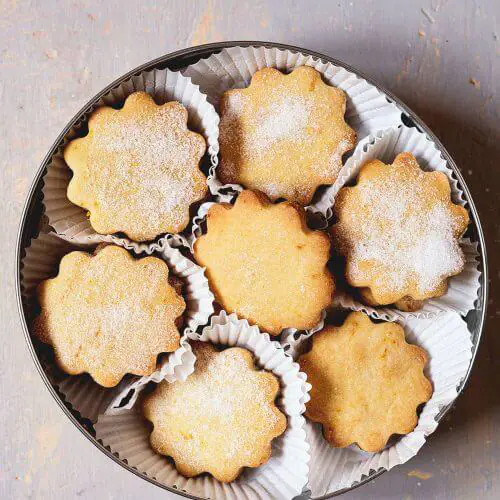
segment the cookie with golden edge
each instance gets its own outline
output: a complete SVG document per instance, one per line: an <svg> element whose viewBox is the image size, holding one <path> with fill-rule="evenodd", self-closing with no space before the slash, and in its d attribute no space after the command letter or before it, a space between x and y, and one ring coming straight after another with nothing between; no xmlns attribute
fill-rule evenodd
<svg viewBox="0 0 500 500"><path fill-rule="evenodd" d="M360 170L356 185L341 189L333 206L338 222L331 228L335 247L346 260L345 277L350 285L359 289L362 299L371 306L393 304L403 310L415 310L421 308L425 299L441 296L446 293L449 277L459 274L464 269L465 259L458 241L470 222L465 208L451 201L449 180L444 173L437 171L427 172L422 170L412 153L400 153L391 165L387 165L378 160L369 161Z"/></svg>
<svg viewBox="0 0 500 500"><path fill-rule="evenodd" d="M246 190L239 194L234 206L227 204L215 204L208 210L206 234L197 239L194 246L194 254L198 263L206 269L206 274L217 301L229 313L235 313L273 335L278 335L285 328L309 329L319 322L322 310L332 302L334 290L334 280L326 266L330 253L330 240L325 232L309 229L306 224L304 210L297 205L287 202L274 204L262 193Z"/></svg>
<svg viewBox="0 0 500 500"><path fill-rule="evenodd" d="M252 354L246 349L235 347L219 352L210 344L195 341L193 348L196 360L194 373L185 381L161 382L152 394L146 397L142 407L145 417L153 423L154 428L150 438L152 447L157 453L172 457L179 472L186 477L192 477L208 471L218 481L229 482L237 478L245 467L257 467L268 461L271 455L271 441L286 431L286 416L274 405L279 389L279 382L272 373L257 370Z"/></svg>
<svg viewBox="0 0 500 500"><path fill-rule="evenodd" d="M53 346L57 364L65 372L72 375L87 373L101 386L110 387L117 385L125 374L150 375L156 368L157 356L161 353L174 351L180 345L180 335L175 323L185 310L185 302L169 284L169 269L165 262L155 257L136 259L123 248L110 245L100 249L94 256L82 251L71 252L62 258L57 277L42 282L37 290L41 313L34 319L33 334L43 342Z"/></svg>
<svg viewBox="0 0 500 500"><path fill-rule="evenodd" d="M342 156L355 146L356 134L345 122L346 96L342 90L324 83L320 73L307 65L296 69L287 75L274 68L265 68L254 73L249 88L226 91L221 100L220 144L221 158L217 173L223 183L238 183L249 189L260 190L273 200L284 198L304 206L310 203L318 186L334 183L342 166Z"/></svg>
<svg viewBox="0 0 500 500"><path fill-rule="evenodd" d="M117 110L110 107L101 107L92 113L88 123L89 131L86 136L72 141L65 148L64 157L73 174L66 193L71 202L88 210L91 224L95 231L102 234L122 232L135 241L151 240L163 233L178 233L186 227L189 221L189 209L192 204L204 198L207 192L206 178L199 169L199 163L205 152L206 144L203 136L187 129L188 112L178 101L156 106L152 97L143 92L136 92L127 98L122 109Z"/></svg>
<svg viewBox="0 0 500 500"><path fill-rule="evenodd" d="M362 449L369 452L377 452L384 448L392 434L404 435L413 430L418 422L416 408L431 399L433 388L423 372L428 356L420 347L406 343L403 327L395 323L373 323L368 316L360 312L351 312L342 326L336 327L330 325L312 336L312 349L298 359L298 363L312 385L310 401L306 405L306 416L313 421L322 424L324 437L332 446L342 448L355 443Z"/></svg>

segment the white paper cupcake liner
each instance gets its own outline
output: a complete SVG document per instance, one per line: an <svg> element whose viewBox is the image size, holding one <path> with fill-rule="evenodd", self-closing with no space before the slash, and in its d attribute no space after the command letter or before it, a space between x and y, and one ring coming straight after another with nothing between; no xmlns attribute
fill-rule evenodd
<svg viewBox="0 0 500 500"><path fill-rule="evenodd" d="M44 367L52 383L74 409L84 417L93 421L114 402L120 402L128 393L132 405L136 398L137 394L148 381L148 377L139 377L127 376L117 387L109 389L99 386L88 375L70 376L63 373L54 366L44 363ZM185 286L183 292L186 302L186 311L184 317L187 327L194 329L207 323L213 312L213 295L209 289L204 270L182 255L180 251L170 246L166 238L160 242L154 255L166 261L172 274L181 278ZM30 310L34 310L36 286L42 281L55 275L61 258L66 254L75 250L89 250L88 246L78 246L63 239L54 233L41 232L38 237L33 239L22 261L21 284L23 300ZM168 378L173 373L180 378L187 377L194 369L194 359L185 332L181 337L181 344L177 350L162 357L158 369L150 377ZM151 254L150 249L146 249L142 252L136 252L137 256L142 253Z"/></svg>
<svg viewBox="0 0 500 500"><path fill-rule="evenodd" d="M301 53L259 46L253 47L231 47L198 62L183 70L183 74L190 77L208 97L210 101L217 107L223 93L230 89L248 87L254 73L265 67L274 67L287 73L300 66L311 66L323 75L324 80L329 84L338 87L347 93L346 121L358 133L358 140L378 130L401 124L401 110L373 85L344 68ZM209 185L213 194L218 194L222 188L231 188L241 190L241 185L223 185L216 177L217 164L213 164L209 178ZM307 208L314 212L319 212L326 216L326 210L329 206L323 194L319 200Z"/></svg>
<svg viewBox="0 0 500 500"><path fill-rule="evenodd" d="M411 152L416 158L420 166L427 171L440 171L447 175L451 188L451 195L453 202L465 206L466 202L457 180L433 141L415 128L411 128L401 125L401 126L380 131L366 138L358 144L353 154L347 161L339 176L337 182L332 186L331 199L332 207L336 195L343 185L355 180L361 167L367 162L373 159L378 159L386 163L392 163L396 155L402 152ZM466 259L464 270L458 275L450 278L448 291L444 296L426 300L422 309L414 312L406 312L387 306L373 307L365 305L339 290L335 299L335 303L349 309L363 311L375 318L390 320L404 319L412 317L429 318L446 311L453 311L465 315L473 308L478 296L480 274L477 247L477 243L473 243L469 238L463 238L460 243ZM329 216L333 214L330 209Z"/></svg>
<svg viewBox="0 0 500 500"><path fill-rule="evenodd" d="M151 95L159 104L175 100L182 103L188 111L190 128L201 133L205 137L211 164L217 161L218 147L218 132L219 117L205 95L201 93L199 87L193 84L190 79L177 72L166 69L154 69L135 76L113 89L98 101L87 114L86 119L98 106L120 106L128 96L137 91L144 91ZM136 248L142 249L150 247L151 243L134 243L125 238L120 238L115 235L102 235L95 232L86 215L86 211L70 202L67 196L67 188L72 174L63 157L63 148L62 146L52 159L43 180L43 201L48 221L55 231L74 243L91 245L101 242L111 242L119 244L127 241ZM76 136L83 121L75 126L67 135L63 146Z"/></svg>
<svg viewBox="0 0 500 500"><path fill-rule="evenodd" d="M264 465L255 469L246 469L238 479L228 484L220 483L210 476L204 476L187 479L180 475L170 461L155 453L150 446L149 438L150 432L149 427L135 408L117 415L106 415L100 416L95 426L96 436L103 444L133 467L162 483L190 494L206 498L222 498L236 500L243 498L254 499L290 499L300 494L307 480L309 455L305 437L303 412L310 388L305 376L277 342L271 341L269 335L233 315L228 316L223 311L220 315L212 317L210 326L205 327L200 335L188 330L189 338L221 345L244 347L253 353L259 366L274 373L280 380L281 389L278 404L280 408L287 416L287 429L284 434L273 441L273 450L271 459Z"/></svg>
<svg viewBox="0 0 500 500"><path fill-rule="evenodd" d="M187 243L190 250L192 253L194 250L194 244L197 238L199 238L203 233L203 224L205 223L208 212L211 206L215 204L214 202L208 202L201 204L196 214L193 218L191 224L191 232L187 238Z"/></svg>
<svg viewBox="0 0 500 500"><path fill-rule="evenodd" d="M311 460L308 486L314 498L353 486L373 471L388 470L397 465L404 463L416 455L430 434L437 428L436 418L442 408L454 401L458 394L457 389L467 373L472 357L472 345L470 333L464 320L457 313L447 312L434 319L426 319L408 318L404 326L407 341L420 346L428 352L429 360L424 372L432 382L434 391L432 397L423 408L416 427L413 431L379 453L367 453L354 446L346 448L332 448L323 437L320 425L307 420L306 426L308 442L311 446ZM288 352L296 359L303 349L307 336L303 336L294 341Z"/></svg>
<svg viewBox="0 0 500 500"><path fill-rule="evenodd" d="M133 408L140 394L150 382L158 383L164 380L171 382L178 380L186 380L189 375L194 371L195 358L187 338L185 329L180 341L180 347L172 353L170 353L165 361L161 361L157 370L150 375L130 380L120 386L120 390L114 392L113 397L108 400L106 406L100 408L100 414L115 415L124 413Z"/></svg>
<svg viewBox="0 0 500 500"><path fill-rule="evenodd" d="M105 388L94 382L90 376L85 374L71 376L58 369L53 362L43 359L41 362L44 370L52 386L56 389L60 396L72 410L84 418L89 420L93 423L97 422L98 416L102 414L108 407L113 400L130 382L128 374L116 387L110 388Z"/></svg>
<svg viewBox="0 0 500 500"><path fill-rule="evenodd" d="M186 327L194 331L200 326L207 324L214 311L214 296L209 287L208 281L205 275L204 269L182 254L178 248L174 248L170 243L168 238L163 238L155 248L153 255L166 261L170 269L174 275L182 279L184 286L183 293L186 303L186 309L185 316ZM150 254L147 251L142 253Z"/></svg>
<svg viewBox="0 0 500 500"><path fill-rule="evenodd" d="M22 261L21 280L21 292L23 300L29 310L33 312L36 301L35 295L36 288L40 282L54 275L55 270L59 262L63 256L73 250L84 249L57 237L54 233L45 230L32 240L30 244L25 251L25 255Z"/></svg>

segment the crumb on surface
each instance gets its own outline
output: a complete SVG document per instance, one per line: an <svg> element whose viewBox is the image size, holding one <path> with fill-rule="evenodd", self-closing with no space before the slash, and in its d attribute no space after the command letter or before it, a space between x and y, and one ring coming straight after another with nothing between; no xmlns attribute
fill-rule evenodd
<svg viewBox="0 0 500 500"><path fill-rule="evenodd" d="M469 81L469 83L473 85L475 88L479 89L480 87L480 81L475 78L470 78Z"/></svg>

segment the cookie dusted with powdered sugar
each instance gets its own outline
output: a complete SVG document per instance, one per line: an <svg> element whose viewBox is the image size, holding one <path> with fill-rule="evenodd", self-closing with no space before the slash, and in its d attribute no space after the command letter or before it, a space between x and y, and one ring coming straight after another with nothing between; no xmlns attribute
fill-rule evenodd
<svg viewBox="0 0 500 500"><path fill-rule="evenodd" d="M443 172L424 172L411 153L400 153L391 165L387 165L378 160L370 161L361 168L355 186L341 189L333 206L338 222L331 228L336 250L346 258L345 276L350 285L358 288L364 301L371 305L381 305L394 304L402 310L415 310L421 308L423 300L444 295L447 290L447 279L461 272L466 262L458 241L470 222L466 208L451 202L449 180Z"/></svg>
<svg viewBox="0 0 500 500"><path fill-rule="evenodd" d="M110 245L102 248L94 255L78 251L69 253L61 260L57 277L41 282L37 290L41 313L34 319L33 334L43 342L53 346L57 365L68 374L74 375L86 372L101 386L110 387L117 385L125 374L150 375L156 368L157 356L161 353L173 351L179 347L180 335L175 323L185 310L185 302L169 283L169 269L165 262L155 257L136 259L121 247Z"/></svg>
<svg viewBox="0 0 500 500"><path fill-rule="evenodd" d="M151 240L163 233L178 233L186 227L189 221L189 209L192 204L204 198L207 192L206 178L199 169L199 163L206 149L204 137L187 129L188 112L179 102L171 102L157 106L151 96L143 92L137 92L127 98L122 109L117 110L110 107L99 107L89 119L89 133L85 137L73 140L65 147L64 158L74 174L67 191L68 198L75 204L88 210L91 224L95 231L102 234L122 232L132 239L138 241Z"/></svg>
<svg viewBox="0 0 500 500"><path fill-rule="evenodd" d="M318 186L334 183L342 166L342 155L354 147L357 134L345 123L346 97L343 91L322 81L321 74L311 67L303 66L286 75L273 68L265 68L254 73L249 88L226 91L221 100L220 145L221 158L217 174L223 182L241 184L246 188L260 190L273 200L283 198L304 206L310 203Z"/></svg>
<svg viewBox="0 0 500 500"><path fill-rule="evenodd" d="M320 321L322 311L332 302L334 291L334 280L326 266L330 255L330 239L325 232L309 229L306 224L304 208L289 202L273 204L263 193L245 190L238 197L234 205L216 204L210 208L207 217L207 233L196 240L193 252L198 263L206 269L207 278L218 302L228 314L234 312L272 335L279 335L284 328L310 329Z"/></svg>
<svg viewBox="0 0 500 500"><path fill-rule="evenodd" d="M193 351L196 357L195 370L186 380L173 383L161 382L152 394L147 396L143 404L144 415L154 426L151 436L151 445L157 453L172 457L179 472L189 478L207 471L219 481L230 482L237 478L245 467L257 467L268 461L271 455L271 441L286 431L286 417L274 404L279 391L279 382L272 373L257 370L252 354L246 349L235 347L219 352L209 343L193 342Z"/></svg>
<svg viewBox="0 0 500 500"><path fill-rule="evenodd" d="M298 359L301 371L307 374L307 380L312 385L310 401L306 405L306 416L313 421L322 424L324 437L333 447L346 447L355 443L362 449L369 452L376 452L382 450L393 433L403 435L413 430L418 422L417 407L431 398L433 390L430 382L423 373L427 360L427 354L420 347L406 343L403 327L395 323L373 323L368 316L359 312L351 312L341 327L328 326L312 336L312 349Z"/></svg>

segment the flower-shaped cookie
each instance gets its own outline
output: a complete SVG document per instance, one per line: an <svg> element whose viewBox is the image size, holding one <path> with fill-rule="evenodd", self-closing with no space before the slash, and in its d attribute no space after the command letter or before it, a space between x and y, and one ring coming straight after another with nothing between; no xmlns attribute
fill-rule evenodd
<svg viewBox="0 0 500 500"><path fill-rule="evenodd" d="M309 329L319 322L322 310L331 303L334 290L334 281L326 266L330 252L330 242L327 233L309 229L306 224L304 209L288 202L273 204L261 192L243 191L238 197L234 206L223 204L213 205L209 210L207 218L207 233L196 240L193 254L200 265L206 267L207 278L218 303L229 313L234 312L273 335L278 335L285 328Z"/></svg>
<svg viewBox="0 0 500 500"><path fill-rule="evenodd" d="M68 187L67 195L71 202L90 211L90 222L95 231L102 234L122 232L132 239L138 241L150 240L165 232L178 233L186 227L189 221L189 206L202 199L207 193L206 179L198 167L206 148L205 139L200 135L187 129L188 112L179 102L171 102L158 106L149 95L138 91L127 98L122 109L118 110L108 107L97 108L88 121L89 133L85 137L73 140L65 147L64 158L74 175Z"/></svg>
<svg viewBox="0 0 500 500"><path fill-rule="evenodd" d="M192 477L207 471L220 481L229 482L237 478L244 467L258 467L271 457L271 441L286 430L286 418L274 404L279 390L279 382L273 374L256 370L251 353L245 349L235 347L219 352L210 344L195 342L193 348L196 357L195 370L186 380L173 383L161 382L154 392L145 399L143 409L145 417L153 423L154 429L151 435L151 445L156 452L173 458L177 470L186 477Z"/></svg>
<svg viewBox="0 0 500 500"><path fill-rule="evenodd" d="M306 417L322 424L324 437L333 447L346 447L356 442L364 451L374 452L382 450L392 434L406 434L413 430L418 420L416 410L419 405L429 400L433 392L431 384L422 371L428 359L425 351L419 347L406 343L403 328L395 323L373 323L368 316L359 312L351 312L341 327L328 326L312 336L312 350L298 358L301 370L307 374L307 379L312 385L310 401L306 405Z"/></svg>
<svg viewBox="0 0 500 500"><path fill-rule="evenodd" d="M345 122L346 97L343 91L324 83L319 72L308 66L302 66L286 75L273 68L265 68L256 72L248 88L231 90L224 94L221 101L220 143L221 159L217 173L223 182L241 184L246 188L260 190L273 200L282 198L307 206L319 185L334 183L342 166L342 155L354 147L356 134Z"/></svg>
<svg viewBox="0 0 500 500"><path fill-rule="evenodd" d="M86 372L99 384L105 387L116 386L127 372L137 375L149 375L155 370L157 357L160 353L174 351L179 345L180 336L175 323L185 310L185 302L168 283L169 270L166 263L155 257L148 257L138 260L133 257L123 248L111 245L103 248L93 256L85 252L75 251L64 256L60 263L58 276L40 283L37 291L41 312L34 322L32 333L42 341L53 346L57 363L66 373L74 375Z"/></svg>
<svg viewBox="0 0 500 500"><path fill-rule="evenodd" d="M390 166L375 159L362 166L355 186L341 189L335 201L334 209L338 222L333 227L332 232L336 248L346 259L345 277L351 286L358 287L363 298L369 305L382 305L395 303L402 310L414 310L421 307L423 299L444 295L447 289L447 278L461 272L464 266L464 256L459 244L459 239L467 227L469 220L467 212L462 206L452 203L450 196L450 185L447 176L441 172L423 172L411 153L400 153Z"/></svg>

